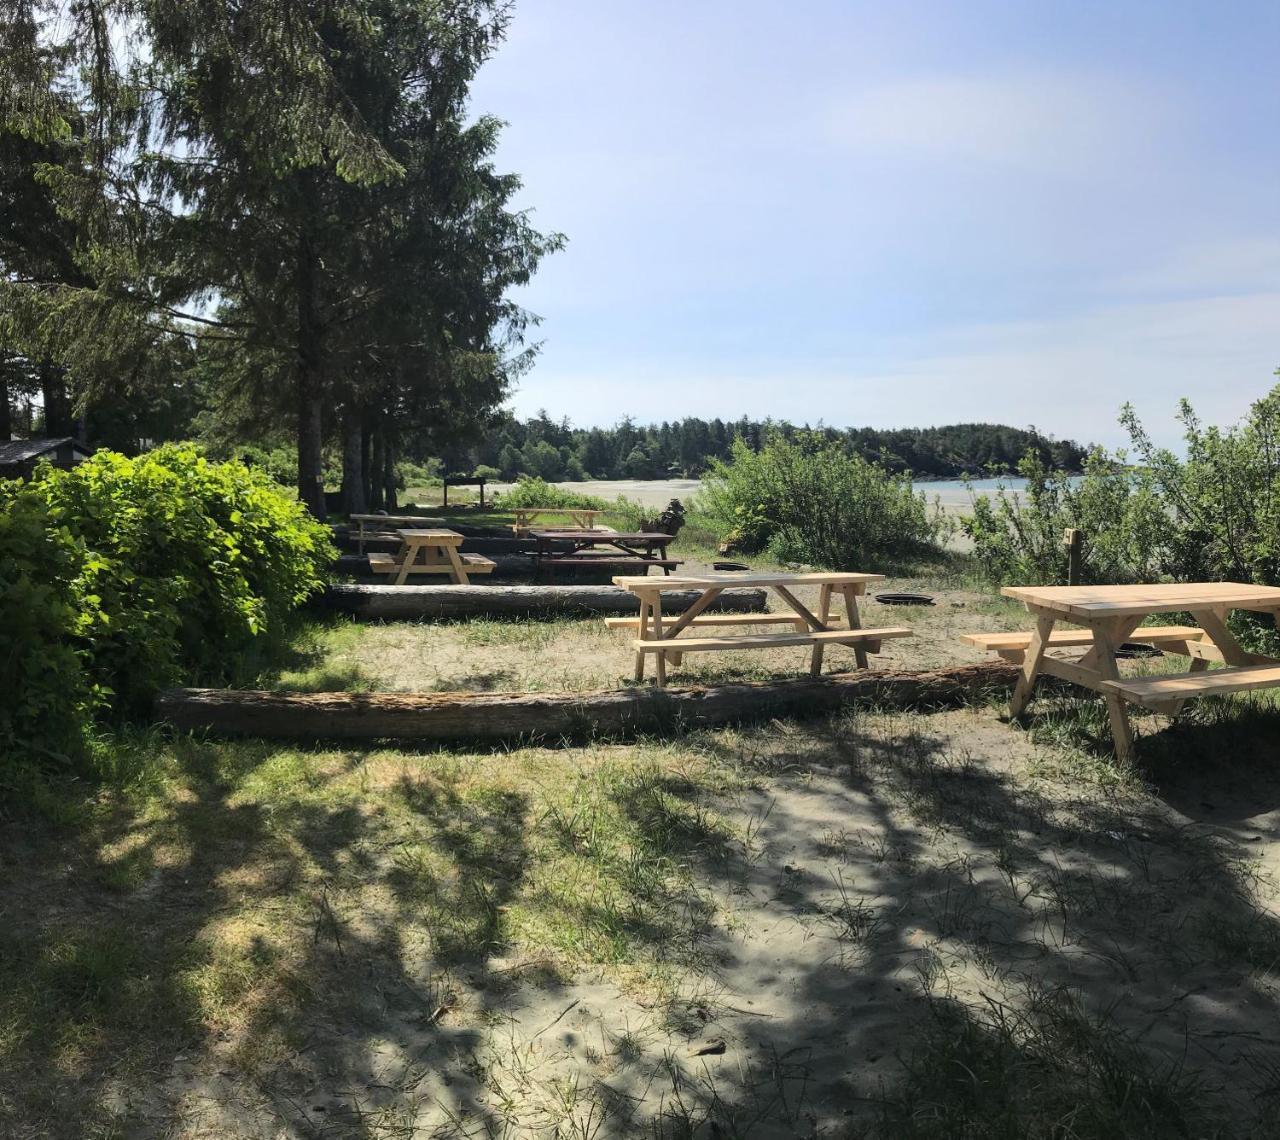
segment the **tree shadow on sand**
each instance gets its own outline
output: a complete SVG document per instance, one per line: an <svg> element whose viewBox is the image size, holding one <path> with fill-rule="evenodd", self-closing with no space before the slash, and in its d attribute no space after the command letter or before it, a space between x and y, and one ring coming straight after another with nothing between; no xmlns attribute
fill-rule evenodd
<svg viewBox="0 0 1280 1140"><path fill-rule="evenodd" d="M970 1137L1265 1136L1280 1084L1279 922L1259 902L1269 870L1254 835L1270 840L1280 784L1267 718L1221 753L1222 732L1191 724L1178 728L1176 755L1144 741L1149 789L1073 782L1067 762L1037 780L1027 770L1045 761L1026 735L998 725L973 737L955 731L965 712L927 716L864 714L766 734L709 733L688 739L705 762L743 784L730 828L715 787L616 747L620 774L596 785L626 836L608 850L622 899L587 890L544 900L530 884L539 849L579 854L608 839L590 816L535 808L529 792L456 778L470 760L432 751L371 765L371 753L179 744L187 785L163 817L109 811L81 836L33 828L4 836L1 1120L27 1136L280 1134L301 1137L486 1136L783 1136ZM555 965L523 960L509 916L523 894L529 914L554 906L587 937L672 972L662 1001L624 1006L649 1022L628 1026L601 1006L599 1046L584 1050L578 1014L614 982L566 977ZM55 868L23 882L14 867Z"/></svg>

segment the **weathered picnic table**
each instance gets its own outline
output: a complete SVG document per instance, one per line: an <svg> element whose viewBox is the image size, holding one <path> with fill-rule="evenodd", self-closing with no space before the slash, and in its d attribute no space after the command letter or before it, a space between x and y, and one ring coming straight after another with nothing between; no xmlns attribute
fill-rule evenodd
<svg viewBox="0 0 1280 1140"><path fill-rule="evenodd" d="M667 558L667 548L674 537L663 532L645 532L623 533L601 530L549 529L532 531L530 535L537 544L533 554L536 570L548 568L554 577L555 568L577 569L607 567L641 567L646 575L651 566L659 566L668 574L682 562ZM573 549L568 552L557 552L556 547L568 543Z"/></svg>
<svg viewBox="0 0 1280 1140"><path fill-rule="evenodd" d="M882 574L819 572L788 574L748 573L668 576L662 578L614 576L614 584L639 596L638 638L634 641L636 682L643 680L645 656L656 654L657 684L665 686L667 659L677 666L686 652L773 648L794 645L811 647L810 673L819 676L827 643L853 646L857 666L867 668L867 653L879 653L882 640L912 636L912 631L905 627L862 629L856 598L865 593L867 583L884 580ZM708 637L679 637L689 627L712 623L712 618L699 616L722 591L732 586L761 587L773 590L797 620L805 623L803 632L754 634ZM701 590L700 596L678 617L664 623L662 611L662 590ZM819 598L816 615L794 595L794 587L819 586ZM837 594L843 601L846 623L843 628L833 624L831 605ZM715 615L717 625L728 624L735 615Z"/></svg>
<svg viewBox="0 0 1280 1140"><path fill-rule="evenodd" d="M1014 717L1020 716L1031 699L1037 677L1045 672L1104 695L1117 756L1126 761L1133 758L1133 739L1125 702L1175 716L1187 698L1280 686L1280 660L1245 651L1226 628L1226 618L1232 608L1280 615L1280 588L1227 582L1120 586L1023 586L1002 588L1002 594L1018 600L1038 619L1035 631L1019 635L967 635L965 640L1023 664L1009 708ZM1116 664L1116 650L1130 638L1191 658L1189 673L1120 678ZM1143 620L1155 613L1190 612L1198 626L1140 627ZM1086 650L1080 660L1070 661L1048 655L1048 650L1073 646ZM1059 621L1082 629L1055 632ZM1206 673L1210 662L1224 663L1227 667Z"/></svg>
<svg viewBox="0 0 1280 1140"><path fill-rule="evenodd" d="M580 530L592 530L595 526L595 519L605 512L595 509L545 507L513 508L512 512L516 521L511 524L511 528L517 537L524 537L530 530L534 519L547 515L567 516L570 520L569 524L559 529L574 528Z"/></svg>
<svg viewBox="0 0 1280 1140"><path fill-rule="evenodd" d="M358 523L358 553L363 553L367 524L381 524L385 527L403 526L412 527L443 527L445 519L441 518L432 518L420 516L379 514L352 514L348 516L349 522Z"/></svg>
<svg viewBox="0 0 1280 1140"><path fill-rule="evenodd" d="M469 574L491 573L496 565L492 560L476 554L460 554L459 549L465 537L452 530L439 528L397 530L402 543L399 555L373 554L368 556L370 568L374 573L395 573L394 585L403 585L410 574L445 574L456 584L469 585Z"/></svg>

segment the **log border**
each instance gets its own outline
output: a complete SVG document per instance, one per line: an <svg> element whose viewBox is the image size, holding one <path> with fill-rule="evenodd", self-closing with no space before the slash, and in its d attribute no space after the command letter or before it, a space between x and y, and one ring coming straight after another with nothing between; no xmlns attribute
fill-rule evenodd
<svg viewBox="0 0 1280 1140"><path fill-rule="evenodd" d="M1007 694L1019 672L1015 665L997 661L920 671L853 672L822 677L663 689L649 687L553 693L302 693L213 689L170 689L159 694L154 707L158 718L182 730L203 730L219 735L307 741L340 740L379 740L436 743L571 743L589 739L625 739L643 735L667 735L726 724L823 715L853 703L882 707L936 709Z"/></svg>

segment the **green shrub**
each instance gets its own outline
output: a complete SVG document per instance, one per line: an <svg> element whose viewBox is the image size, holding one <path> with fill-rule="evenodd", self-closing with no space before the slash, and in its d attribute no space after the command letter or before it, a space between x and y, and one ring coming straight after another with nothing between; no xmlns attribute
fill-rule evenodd
<svg viewBox="0 0 1280 1140"><path fill-rule="evenodd" d="M262 470L280 485L292 489L297 487L297 451L295 446L280 446L268 447L257 444L240 444L234 447L224 446L205 449L210 458L225 461L239 461L247 466ZM322 457L322 468L325 487L340 487L342 474L340 459L332 449L326 449Z"/></svg>
<svg viewBox="0 0 1280 1140"><path fill-rule="evenodd" d="M887 560L907 559L936 551L950 526L941 513L929 509L925 497L912 491L909 475L895 475L814 432L800 432L789 438L774 433L756 453L742 439L735 440L729 462L713 460L703 501L706 509L725 529L740 532L742 548L749 552L766 549L779 560L806 563L829 569L867 569Z"/></svg>
<svg viewBox="0 0 1280 1140"><path fill-rule="evenodd" d="M1066 528L1079 528L1085 533L1089 547L1081 569L1084 583L1135 583L1157 581L1166 573L1162 557L1169 521L1165 505L1148 471L1128 468L1123 452L1113 456L1097 450L1086 460L1084 476L1079 479L1047 468L1033 451L1020 462L1017 472L1027 480L1026 487L1015 492L1002 487L993 496L976 496L972 515L962 522L963 531L973 540L974 555L986 579L997 584L1066 582L1068 554L1063 539Z"/></svg>
<svg viewBox="0 0 1280 1140"><path fill-rule="evenodd" d="M499 502L500 508L533 507L545 507L591 509L606 509L607 505L601 498L557 487L540 478L522 477L511 489L503 493Z"/></svg>
<svg viewBox="0 0 1280 1140"><path fill-rule="evenodd" d="M80 619L72 600L84 560L84 550L65 529L51 524L43 499L19 482L0 481L0 692L0 787L4 786L9 765L3 761L34 755L43 763L69 764L79 748L80 734L93 700L77 647Z"/></svg>
<svg viewBox="0 0 1280 1140"><path fill-rule="evenodd" d="M211 463L190 445L169 445L134 459L104 450L69 472L42 467L28 484L7 484L0 499L0 579L4 587L4 663L0 678L12 681L10 710L0 719L0 739L11 753L39 754L71 750L93 719L122 719L145 713L157 688L176 683L225 681L246 652L281 630L288 612L322 584L334 554L328 531L264 473L239 463Z"/></svg>
<svg viewBox="0 0 1280 1140"><path fill-rule="evenodd" d="M1083 577L1087 583L1240 580L1270 585L1280 583L1280 390L1280 385L1253 406L1243 424L1227 429L1203 427L1185 400L1180 413L1186 447L1185 459L1154 445L1129 406L1120 418L1129 433L1138 465L1129 468L1126 453L1094 452L1079 483L1047 470L1030 454L1019 468L1030 484L1015 496L1004 490L990 500L976 499L973 517L963 523L985 575L997 583L1066 581L1066 554L1061 542L1064 528L1074 527L1084 531Z"/></svg>

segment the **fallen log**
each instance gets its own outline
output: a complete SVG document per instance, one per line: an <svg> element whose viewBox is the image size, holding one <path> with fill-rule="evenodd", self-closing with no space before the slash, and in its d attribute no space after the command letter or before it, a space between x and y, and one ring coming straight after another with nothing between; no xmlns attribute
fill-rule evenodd
<svg viewBox="0 0 1280 1140"><path fill-rule="evenodd" d="M317 598L316 605L366 619L408 620L427 618L442 619L476 616L550 614L586 616L604 614L634 614L639 612L639 597L611 585L408 585L339 584L330 586ZM764 590L735 588L726 590L707 608L709 612L761 612L765 606ZM674 591L663 594L663 612L684 612L700 595L698 591Z"/></svg>
<svg viewBox="0 0 1280 1140"><path fill-rule="evenodd" d="M202 729L225 735L301 740L366 739L443 742L570 741L595 737L616 738L780 717L804 717L828 713L854 701L882 707L934 708L951 706L1012 686L1019 667L1003 662L984 662L943 669L903 672L857 672L809 678L678 689L636 688L557 693L461 693L435 694L356 693L295 693L206 689L172 689L157 696L157 716L181 729Z"/></svg>

